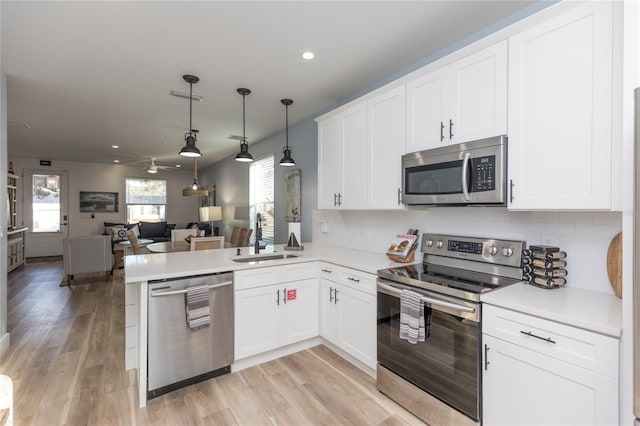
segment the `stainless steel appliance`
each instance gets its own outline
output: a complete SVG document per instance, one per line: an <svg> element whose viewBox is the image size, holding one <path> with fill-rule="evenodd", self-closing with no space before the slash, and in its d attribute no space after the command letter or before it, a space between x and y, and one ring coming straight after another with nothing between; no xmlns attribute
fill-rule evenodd
<svg viewBox="0 0 640 426"><path fill-rule="evenodd" d="M429 424L444 424L469 425L481 423L481 294L520 281L522 276L521 262L524 242L518 241L476 238L431 234L423 234L422 241L423 263L392 268L378 271L377 290L378 313L377 322L377 353L378 359L377 388ZM425 320L431 325L426 341L413 344L399 338L400 308L400 296L403 288L421 294L425 310Z"/></svg>
<svg viewBox="0 0 640 426"><path fill-rule="evenodd" d="M408 205L506 205L506 161L507 139L504 135L465 143L446 146L407 154L402 157L402 202Z"/></svg>
<svg viewBox="0 0 640 426"><path fill-rule="evenodd" d="M234 327L233 276L231 272L194 276L154 281L149 281L148 304L148 365L147 398L150 399L181 387L229 372L234 359ZM186 319L186 294L189 287L207 285L209 290L210 323L208 327L193 330L188 327Z"/></svg>

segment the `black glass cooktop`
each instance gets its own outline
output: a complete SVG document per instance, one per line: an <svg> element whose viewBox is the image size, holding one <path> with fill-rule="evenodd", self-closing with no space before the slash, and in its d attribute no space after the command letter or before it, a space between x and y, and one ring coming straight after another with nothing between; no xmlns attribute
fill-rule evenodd
<svg viewBox="0 0 640 426"><path fill-rule="evenodd" d="M443 266L421 263L380 270L378 272L379 277L413 286L472 300L479 300L479 295L503 286L515 283L522 280L512 278Z"/></svg>

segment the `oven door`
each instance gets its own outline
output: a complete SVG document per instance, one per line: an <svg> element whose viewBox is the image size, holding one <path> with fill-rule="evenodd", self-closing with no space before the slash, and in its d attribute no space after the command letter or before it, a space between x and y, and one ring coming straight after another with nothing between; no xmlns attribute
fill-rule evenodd
<svg viewBox="0 0 640 426"><path fill-rule="evenodd" d="M378 363L414 385L475 420L480 421L481 369L481 346L480 304L460 300L385 280L378 279L377 292L377 355ZM431 309L431 327L429 335L424 342L413 344L399 338L400 316L400 295L403 288L422 294L425 309Z"/></svg>

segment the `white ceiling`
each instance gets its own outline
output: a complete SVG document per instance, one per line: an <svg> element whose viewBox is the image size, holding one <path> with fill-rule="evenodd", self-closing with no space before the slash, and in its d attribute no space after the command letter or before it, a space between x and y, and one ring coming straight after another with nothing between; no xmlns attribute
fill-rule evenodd
<svg viewBox="0 0 640 426"><path fill-rule="evenodd" d="M529 5L531 1L278 1L151 1L137 2L1 1L1 64L8 76L8 139L10 156L97 162L155 157L158 164L181 164L188 169L193 162L178 155L189 123L189 100L168 95L171 89L188 92L189 87L181 75L193 74L201 78L193 93L205 97L202 102L193 102L193 127L200 130L197 145L203 153L199 166L206 166L238 150L238 141L228 139L230 135L242 135L242 98L235 89L245 86L253 91L246 99L246 135L252 143L284 129L285 114L282 97L295 100L289 111L290 125L337 103L514 12ZM311 49L317 56L312 62L303 60L300 53Z"/></svg>

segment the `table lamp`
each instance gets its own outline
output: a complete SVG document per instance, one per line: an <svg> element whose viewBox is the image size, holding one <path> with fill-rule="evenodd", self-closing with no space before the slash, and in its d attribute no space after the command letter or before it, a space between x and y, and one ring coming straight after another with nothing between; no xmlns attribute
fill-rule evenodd
<svg viewBox="0 0 640 426"><path fill-rule="evenodd" d="M215 235L213 225L213 221L222 220L222 212L220 206L205 206L199 208L199 220L209 222L211 227L211 236Z"/></svg>

